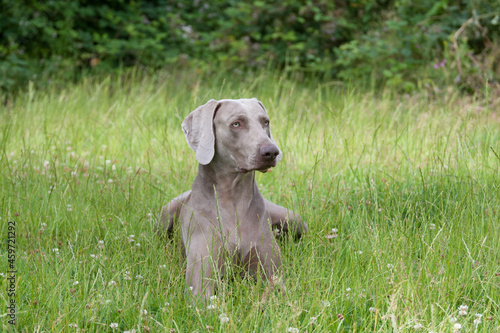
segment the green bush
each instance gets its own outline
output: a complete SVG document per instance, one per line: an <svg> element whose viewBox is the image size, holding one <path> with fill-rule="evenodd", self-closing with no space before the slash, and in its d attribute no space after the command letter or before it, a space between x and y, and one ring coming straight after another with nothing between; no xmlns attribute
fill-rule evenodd
<svg viewBox="0 0 500 333"><path fill-rule="evenodd" d="M55 1L3 0L0 19L0 88L10 90L30 80L41 82L56 75L60 78L76 79L85 71L104 72L130 66L153 70L167 66L196 66L210 68L216 63L235 68L259 68L271 64L287 70L311 72L343 80L370 80L378 86L382 82L399 90L413 90L423 76L440 84L444 79L478 71L482 81L494 82L499 80L500 74L495 66L482 66L487 62L498 59L498 53L492 52L493 46L500 45L498 27L500 4L494 0L468 2L391 0L358 0L342 2L323 0L285 0L278 4L269 0L240 1L236 0L221 0L206 2L200 0L112 1L103 2L84 0ZM435 63L441 64L447 52L459 62L446 59L447 70L454 67L454 72L436 76L432 70ZM460 48L446 49L452 42L452 37L472 17L472 21L460 36ZM476 85L464 79L459 84ZM484 52L489 50L490 59L484 58Z"/></svg>

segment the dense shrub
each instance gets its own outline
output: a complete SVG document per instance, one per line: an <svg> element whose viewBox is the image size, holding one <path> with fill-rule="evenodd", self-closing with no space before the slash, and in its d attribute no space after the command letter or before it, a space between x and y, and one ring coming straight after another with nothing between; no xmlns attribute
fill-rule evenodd
<svg viewBox="0 0 500 333"><path fill-rule="evenodd" d="M242 68L267 66L269 62L287 70L314 72L329 77L345 80L370 80L378 85L382 82L401 90L412 90L425 78L434 83L452 82L470 86L499 80L498 53L500 3L495 0L464 1L394 0L356 0L352 1L306 0L285 0L278 3L268 0L241 1L237 0L203 1L199 0L113 1L70 0L65 1L3 0L0 16L0 88L10 89L29 80L55 75L78 76L84 68L103 72L132 65L154 70L166 66L193 66L208 67L215 63ZM447 75L432 70L437 63L439 69L447 66ZM456 44L452 37L463 27ZM477 78L471 81L471 75Z"/></svg>

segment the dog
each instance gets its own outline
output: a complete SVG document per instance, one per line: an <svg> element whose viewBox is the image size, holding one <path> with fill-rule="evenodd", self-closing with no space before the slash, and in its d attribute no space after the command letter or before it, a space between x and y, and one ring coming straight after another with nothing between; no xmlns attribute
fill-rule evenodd
<svg viewBox="0 0 500 333"><path fill-rule="evenodd" d="M244 272L255 278L262 276L267 280L278 278L281 264L281 252L273 233L275 229L279 232L292 232L296 239L307 233L308 227L297 214L263 198L255 181L255 171L266 172L282 159L282 154L271 134L270 121L264 106L258 99L236 99L211 100L190 113L181 124L188 144L194 151L198 166L198 172L190 190L181 194L162 208L160 226L168 232L172 231L175 220L180 221L185 257L187 261L186 280L194 296L206 298L214 294L216 278L223 276L227 263L241 266Z"/></svg>

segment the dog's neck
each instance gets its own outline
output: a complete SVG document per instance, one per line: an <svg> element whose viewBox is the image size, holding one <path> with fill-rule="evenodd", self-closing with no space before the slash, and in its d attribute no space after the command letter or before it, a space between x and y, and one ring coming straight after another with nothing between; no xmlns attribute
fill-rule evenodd
<svg viewBox="0 0 500 333"><path fill-rule="evenodd" d="M226 168L221 168L211 163L207 165L199 164L198 173L193 184L193 191L199 190L203 193L209 194L214 198L216 197L219 202L232 202L236 205L239 201L247 203L260 195L255 179L255 171L251 171L244 173L239 172Z"/></svg>

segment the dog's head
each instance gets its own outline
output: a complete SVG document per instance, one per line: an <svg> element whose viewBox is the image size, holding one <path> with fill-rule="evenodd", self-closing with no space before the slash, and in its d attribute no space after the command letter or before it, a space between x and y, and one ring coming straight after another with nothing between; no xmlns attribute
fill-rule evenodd
<svg viewBox="0 0 500 333"><path fill-rule="evenodd" d="M227 99L218 101L211 100L196 109L188 115L182 124L183 130L188 144L196 152L195 157L200 164L206 165L212 162L222 163L238 172L246 172L256 170L264 172L273 167L281 160L282 154L271 135L270 122L265 108L259 100L254 98L233 100Z"/></svg>

